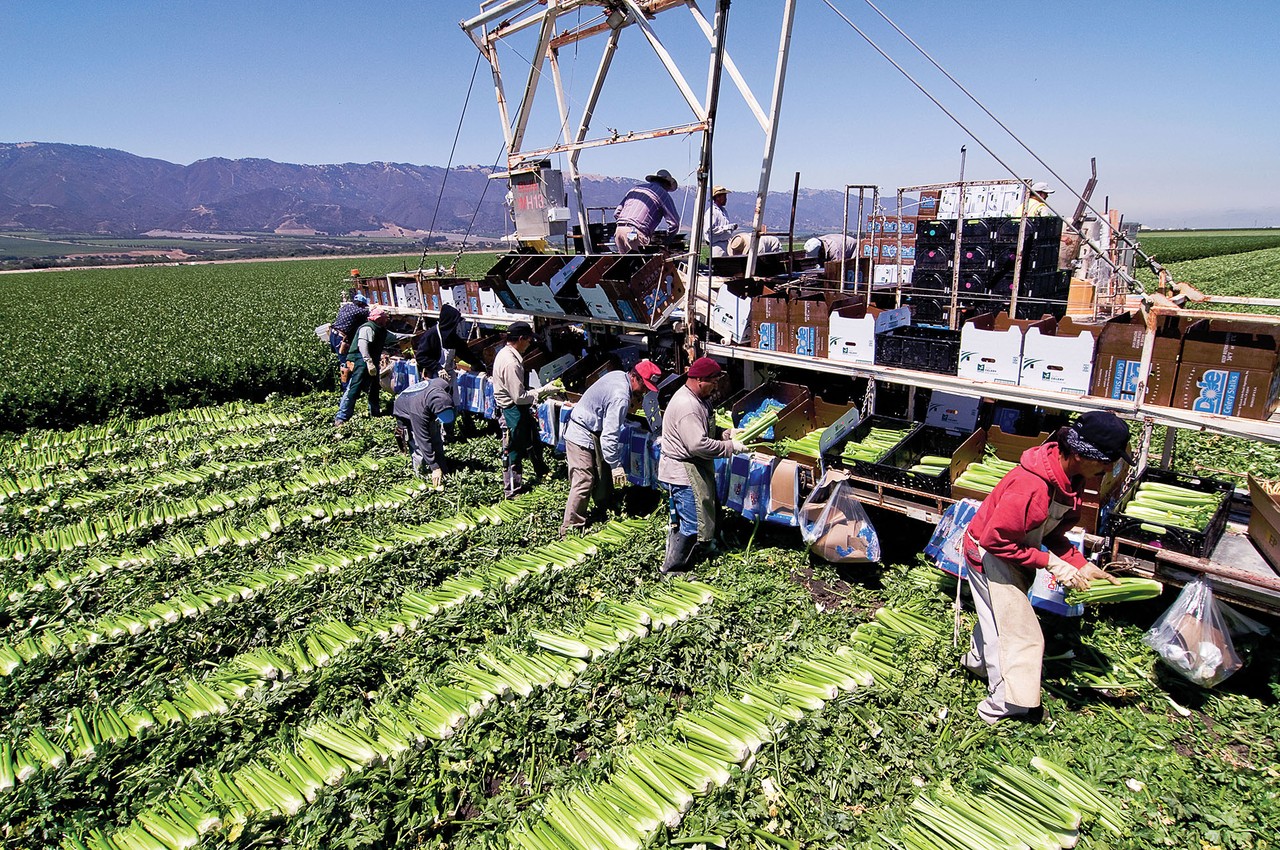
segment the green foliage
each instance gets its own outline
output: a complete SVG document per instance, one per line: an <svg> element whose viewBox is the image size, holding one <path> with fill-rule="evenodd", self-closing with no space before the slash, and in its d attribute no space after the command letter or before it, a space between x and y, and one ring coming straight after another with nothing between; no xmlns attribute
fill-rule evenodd
<svg viewBox="0 0 1280 850"><path fill-rule="evenodd" d="M271 393L296 394L336 386L334 357L311 331L334 317L346 276L354 265L365 274L381 274L417 265L420 256L196 265L13 274L4 276L6 298L0 304L0 322L6 329L0 360L0 432L37 426L66 427L122 415L141 415L237 399L261 400ZM480 275L494 262L492 253L463 256L457 274Z"/></svg>

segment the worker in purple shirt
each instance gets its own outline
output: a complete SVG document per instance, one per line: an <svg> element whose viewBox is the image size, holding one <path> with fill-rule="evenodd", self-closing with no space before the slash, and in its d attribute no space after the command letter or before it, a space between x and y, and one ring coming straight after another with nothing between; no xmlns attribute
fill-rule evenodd
<svg viewBox="0 0 1280 850"><path fill-rule="evenodd" d="M632 188L615 210L617 225L614 242L616 251L621 254L644 250L650 243L656 227L664 218L669 221L671 230L677 230L680 223L679 216L670 193L678 189L678 183L668 170L663 169L646 177L646 183Z"/></svg>

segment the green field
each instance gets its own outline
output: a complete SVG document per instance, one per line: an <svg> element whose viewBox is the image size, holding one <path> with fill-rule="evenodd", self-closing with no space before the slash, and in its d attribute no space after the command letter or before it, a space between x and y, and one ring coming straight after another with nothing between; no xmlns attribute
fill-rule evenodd
<svg viewBox="0 0 1280 850"><path fill-rule="evenodd" d="M0 430L13 430L38 425L64 427L120 415L144 415L188 406L243 398L259 400L271 393L297 394L333 385L334 361L311 330L333 319L345 278L357 263L365 274L384 273L417 264L419 256L382 256L374 258L165 266L128 269L104 268L0 275L4 297L0 312L8 343L0 357L0 368L7 377L0 391ZM492 264L494 254L465 255L460 274L480 274Z"/></svg>
<svg viewBox="0 0 1280 850"><path fill-rule="evenodd" d="M1142 249L1163 265L1168 265L1192 260L1239 254L1280 247L1280 229L1255 230L1142 231L1137 235Z"/></svg>
<svg viewBox="0 0 1280 850"><path fill-rule="evenodd" d="M1280 807L1275 788L1280 662L1273 637L1238 641L1250 665L1212 692L1194 687L1159 665L1140 637L1173 598L1092 608L1082 620L1045 619L1051 656L1044 674L1049 723L988 727L974 714L985 687L955 668L951 605L955 583L916 560L922 527L881 525L897 567L838 569L807 555L794 529L727 519L728 550L687 578L658 577L667 517L652 491L629 490L629 521L596 521L582 538L556 538L565 496L563 472L527 496L500 504L497 438L475 434L446 447L456 470L441 493L423 489L395 448L388 423L359 416L336 438L330 425L332 394L201 409L76 432L28 432L22 453L0 440L0 815L5 846L97 850L264 847L523 848L526 832L567 829L556 800L617 813L641 798L610 794L639 768L662 816L628 823L629 835L651 847L902 848L921 799L995 799L991 767L1051 758L1115 807L1111 827L1087 807L1077 830L1059 826L1062 842L1101 848L1273 848ZM711 743L700 730L761 729L744 744ZM800 686L833 658L863 674L833 673L833 684ZM749 693L760 719L712 722ZM1051 815L1020 813L1027 836ZM632 846L570 842L554 848Z"/></svg>

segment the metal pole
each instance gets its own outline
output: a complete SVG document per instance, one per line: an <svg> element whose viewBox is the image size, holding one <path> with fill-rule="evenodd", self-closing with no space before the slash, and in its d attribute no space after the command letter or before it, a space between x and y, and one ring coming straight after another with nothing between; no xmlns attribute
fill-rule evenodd
<svg viewBox="0 0 1280 850"><path fill-rule="evenodd" d="M788 245L794 245L794 231L800 176L800 172L796 171L795 174L791 204L790 216L788 232ZM794 273L794 251L788 251L788 273Z"/></svg>
<svg viewBox="0 0 1280 850"><path fill-rule="evenodd" d="M789 47L794 19L796 0L786 0L775 72L773 96L771 102L760 176L752 222L752 236L745 273L748 278L754 276L757 256L758 235L761 231L765 202L770 183L771 169L774 154L789 52ZM793 270L791 251L792 232L788 245L789 270Z"/></svg>
<svg viewBox="0 0 1280 850"><path fill-rule="evenodd" d="M955 330L959 326L958 317L959 309L958 305L961 243L961 234L963 223L964 191L964 182L965 166L967 151L963 145L960 150L960 170L957 200L955 238L955 246L953 254L953 269L951 293L951 308L948 325L950 329Z"/></svg>

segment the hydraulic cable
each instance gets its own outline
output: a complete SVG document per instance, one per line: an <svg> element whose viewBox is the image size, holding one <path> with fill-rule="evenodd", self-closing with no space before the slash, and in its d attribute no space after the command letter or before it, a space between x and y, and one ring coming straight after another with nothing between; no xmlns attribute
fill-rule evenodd
<svg viewBox="0 0 1280 850"><path fill-rule="evenodd" d="M1101 219L1104 215L1072 188L1067 180L1060 175L1039 155L1031 148L1011 129L1005 124L957 79L934 59L931 55L893 21L871 0L864 0L876 13L910 44L931 64L950 81L1043 167L1078 200L1082 202L1088 210ZM1120 238L1131 248L1136 251L1151 268L1158 273L1162 267L1136 243L1130 240L1127 235L1119 233ZM1046 206L1056 212L1046 201Z"/></svg>
<svg viewBox="0 0 1280 850"><path fill-rule="evenodd" d="M1017 179L1022 180L1017 171L1003 159L974 131L940 101L899 63L885 52L874 40L842 12L833 5L832 0L823 0L823 3L861 37L865 42L896 69L1002 167ZM1107 257L1107 250L1090 240L1084 239L1097 253L1099 258L1115 272L1125 279L1131 288L1139 286L1136 280L1124 269Z"/></svg>

